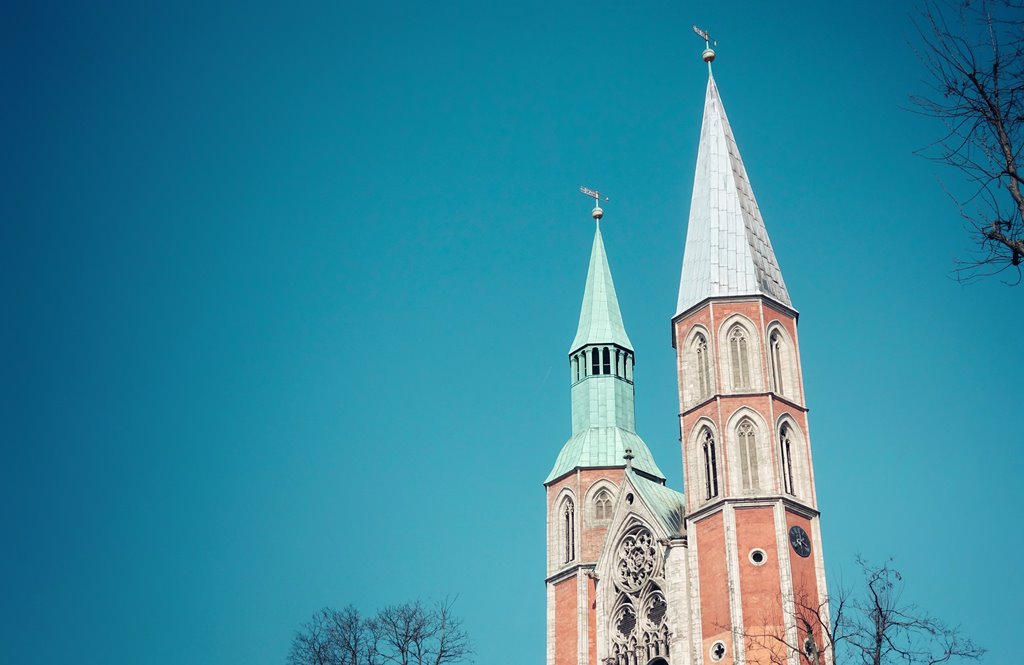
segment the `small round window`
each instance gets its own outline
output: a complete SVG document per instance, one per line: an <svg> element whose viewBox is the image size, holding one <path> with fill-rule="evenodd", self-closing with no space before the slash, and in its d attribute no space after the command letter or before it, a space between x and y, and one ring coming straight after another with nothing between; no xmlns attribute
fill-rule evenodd
<svg viewBox="0 0 1024 665"><path fill-rule="evenodd" d="M767 560L767 555L765 551L756 547L755 549L751 550L749 554L749 558L750 562L757 566L763 565Z"/></svg>
<svg viewBox="0 0 1024 665"><path fill-rule="evenodd" d="M634 496L631 492L626 495L626 501L629 505L634 503Z"/></svg>
<svg viewBox="0 0 1024 665"><path fill-rule="evenodd" d="M718 662L722 660L726 653L726 648L724 642L720 641L715 641L712 645L709 652L711 660L715 662Z"/></svg>

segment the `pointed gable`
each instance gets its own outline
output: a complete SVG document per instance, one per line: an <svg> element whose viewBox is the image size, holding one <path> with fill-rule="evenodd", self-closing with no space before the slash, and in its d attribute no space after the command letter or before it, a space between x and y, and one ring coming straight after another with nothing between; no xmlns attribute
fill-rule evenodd
<svg viewBox="0 0 1024 665"><path fill-rule="evenodd" d="M673 537L684 534L685 529L685 498L683 494L672 489L661 483L653 481L630 470L625 475L652 514L666 531L667 537Z"/></svg>
<svg viewBox="0 0 1024 665"><path fill-rule="evenodd" d="M709 76L687 232L677 310L677 315L709 297L764 295L788 306L792 305L714 79Z"/></svg>
<svg viewBox="0 0 1024 665"><path fill-rule="evenodd" d="M631 343L625 330L599 226L595 234L584 296L577 332L570 348L571 353L586 345L593 344L614 344L633 351Z"/></svg>

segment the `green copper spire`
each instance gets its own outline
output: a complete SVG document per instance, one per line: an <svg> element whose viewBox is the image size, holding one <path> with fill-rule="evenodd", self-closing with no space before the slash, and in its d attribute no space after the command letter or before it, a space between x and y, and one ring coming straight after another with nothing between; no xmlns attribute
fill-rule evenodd
<svg viewBox="0 0 1024 665"><path fill-rule="evenodd" d="M589 344L613 344L632 351L632 345L625 330L600 230L599 224L595 233L587 279L577 332L570 349L570 354Z"/></svg>
<svg viewBox="0 0 1024 665"><path fill-rule="evenodd" d="M623 323L599 227L594 240L578 329L569 354L572 410L572 435L563 447L546 481L550 482L578 468L626 467L624 456L627 450L632 450L632 467L639 473L663 482L665 477L656 464L647 445L635 432L635 417L633 375L634 353ZM595 208L595 219L601 209Z"/></svg>

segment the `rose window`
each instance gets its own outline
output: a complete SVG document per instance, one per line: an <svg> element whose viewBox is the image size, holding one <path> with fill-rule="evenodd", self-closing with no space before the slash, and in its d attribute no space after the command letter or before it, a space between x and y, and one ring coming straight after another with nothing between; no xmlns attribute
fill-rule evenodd
<svg viewBox="0 0 1024 665"><path fill-rule="evenodd" d="M617 570L619 580L624 587L631 591L638 591L655 572L657 559L654 539L650 531L644 528L640 528L626 536L622 541L619 547Z"/></svg>

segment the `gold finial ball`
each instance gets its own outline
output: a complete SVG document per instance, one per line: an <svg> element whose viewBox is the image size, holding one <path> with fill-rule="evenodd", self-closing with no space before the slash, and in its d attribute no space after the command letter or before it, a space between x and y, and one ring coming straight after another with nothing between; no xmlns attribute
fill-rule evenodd
<svg viewBox="0 0 1024 665"><path fill-rule="evenodd" d="M706 48L702 54L702 58L704 62L710 63L714 60L716 55L714 50L710 48Z"/></svg>
<svg viewBox="0 0 1024 665"><path fill-rule="evenodd" d="M603 209L599 206L595 206L592 212L592 216L594 219L599 221L603 216Z"/></svg>

